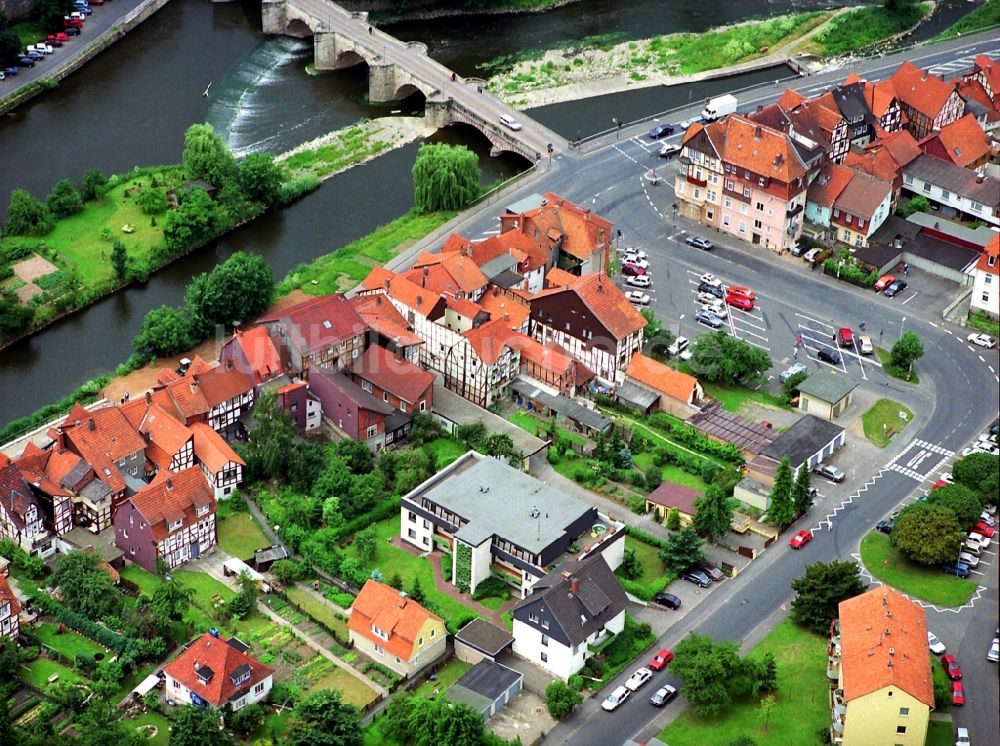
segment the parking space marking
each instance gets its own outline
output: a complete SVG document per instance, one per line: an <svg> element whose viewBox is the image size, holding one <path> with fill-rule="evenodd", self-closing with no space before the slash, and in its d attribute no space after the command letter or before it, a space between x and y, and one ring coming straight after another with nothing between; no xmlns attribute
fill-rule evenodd
<svg viewBox="0 0 1000 746"><path fill-rule="evenodd" d="M918 295L920 291L916 291L905 300L902 303L903 306Z"/></svg>
<svg viewBox="0 0 1000 746"><path fill-rule="evenodd" d="M987 589L985 586L979 585L966 603L958 607L941 607L922 600L904 593L902 595L926 610L930 610L940 613L952 613L956 614L967 608L973 608L975 602L979 600ZM884 583L871 575L865 567L862 561L859 553L852 553L851 557L857 562L861 576L868 580L870 585L884 585Z"/></svg>
<svg viewBox="0 0 1000 746"><path fill-rule="evenodd" d="M795 315L808 321L819 325L827 328L831 330L833 329L833 326L824 322L812 318L804 315L800 313L796 312ZM799 324L800 328L803 325ZM818 330L811 330L814 331L820 331Z"/></svg>

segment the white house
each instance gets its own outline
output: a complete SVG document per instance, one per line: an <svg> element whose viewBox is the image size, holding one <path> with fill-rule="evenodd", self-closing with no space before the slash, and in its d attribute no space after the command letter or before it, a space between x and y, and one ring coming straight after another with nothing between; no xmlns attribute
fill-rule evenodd
<svg viewBox="0 0 1000 746"><path fill-rule="evenodd" d="M903 169L903 189L915 196L923 196L932 203L938 205L945 216L950 217L958 213L974 220L978 220L993 226L1000 226L998 211L1000 207L1000 181L987 176L981 177L974 172L949 162L925 154L916 158Z"/></svg>
<svg viewBox="0 0 1000 746"><path fill-rule="evenodd" d="M179 704L210 705L221 708L229 703L234 711L265 699L272 688L274 670L249 655L249 646L233 636L224 641L213 628L193 642L174 660L164 667L166 700Z"/></svg>

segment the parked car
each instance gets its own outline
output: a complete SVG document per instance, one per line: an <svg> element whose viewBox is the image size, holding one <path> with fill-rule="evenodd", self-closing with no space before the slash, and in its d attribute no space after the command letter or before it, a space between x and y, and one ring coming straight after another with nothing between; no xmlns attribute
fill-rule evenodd
<svg viewBox="0 0 1000 746"><path fill-rule="evenodd" d="M994 662L998 662L998 658L1000 658L1000 638L994 637L987 654L987 660Z"/></svg>
<svg viewBox="0 0 1000 746"><path fill-rule="evenodd" d="M79 17L66 16L64 19L64 27L74 27L80 29L82 29L84 25L83 19Z"/></svg>
<svg viewBox="0 0 1000 746"><path fill-rule="evenodd" d="M38 50L33 45L26 48L25 55L35 60L36 62L44 59L45 55L44 51Z"/></svg>
<svg viewBox="0 0 1000 746"><path fill-rule="evenodd" d="M948 678L953 681L962 679L962 672L956 658L951 654L941 655L940 662Z"/></svg>
<svg viewBox="0 0 1000 746"><path fill-rule="evenodd" d="M968 729L963 727L956 728L956 737L955 746L971 746L971 741Z"/></svg>
<svg viewBox="0 0 1000 746"><path fill-rule="evenodd" d="M720 285L714 285L702 282L697 286L697 292L702 293L708 293L720 299L724 299L727 294L724 288Z"/></svg>
<svg viewBox="0 0 1000 746"><path fill-rule="evenodd" d="M689 339L682 336L678 336L671 345L668 346L667 352L672 356L677 355L686 350L690 343Z"/></svg>
<svg viewBox="0 0 1000 746"><path fill-rule="evenodd" d="M870 336L866 335L859 335L857 338L859 350L863 355L868 355L873 354L874 350L873 344Z"/></svg>
<svg viewBox="0 0 1000 746"><path fill-rule="evenodd" d="M790 250L790 252L793 256L800 257L808 249L802 244L797 242Z"/></svg>
<svg viewBox="0 0 1000 746"><path fill-rule="evenodd" d="M637 690L651 679L653 675L651 671L647 668L639 668L627 679L624 685L626 688L633 692Z"/></svg>
<svg viewBox="0 0 1000 746"><path fill-rule="evenodd" d="M930 651L936 655L941 655L945 653L946 649L945 645L929 630L927 632L927 638Z"/></svg>
<svg viewBox="0 0 1000 746"><path fill-rule="evenodd" d="M754 306L754 300L746 297L746 296L730 292L725 299L726 303L735 307L741 310L749 312L753 310ZM729 291L733 291L731 287Z"/></svg>
<svg viewBox="0 0 1000 746"><path fill-rule="evenodd" d="M989 512L985 510L983 510L980 515L980 521L984 522L987 526L995 527L996 523L995 519L991 516Z"/></svg>
<svg viewBox="0 0 1000 746"><path fill-rule="evenodd" d="M838 336L838 343L841 348L853 348L854 342L852 330L846 326L838 329L837 338Z"/></svg>
<svg viewBox="0 0 1000 746"><path fill-rule="evenodd" d="M942 564L942 570L947 573L963 579L969 577L970 571L969 567L963 563L957 562L947 562Z"/></svg>
<svg viewBox="0 0 1000 746"><path fill-rule="evenodd" d="M835 365L841 363L841 354L837 349L823 347L817 353L817 357L821 360Z"/></svg>
<svg viewBox="0 0 1000 746"><path fill-rule="evenodd" d="M660 649L657 653L649 662L646 666L653 671L660 671L673 660L674 654L668 649Z"/></svg>
<svg viewBox="0 0 1000 746"><path fill-rule="evenodd" d="M846 475L842 470L830 464L820 463L813 468L814 473L818 474L836 483L839 483L844 481Z"/></svg>
<svg viewBox="0 0 1000 746"><path fill-rule="evenodd" d="M881 520L875 525L875 529L880 532L888 535L892 532L894 525L893 521L889 520Z"/></svg>
<svg viewBox="0 0 1000 746"><path fill-rule="evenodd" d="M18 73L18 69L16 65L14 66L10 66L3 69L4 74L8 76L16 76Z"/></svg>
<svg viewBox="0 0 1000 746"><path fill-rule="evenodd" d="M59 32L54 34L50 34L48 37L49 43L53 43L55 41L65 43L69 41L68 35L63 32Z"/></svg>
<svg viewBox="0 0 1000 746"><path fill-rule="evenodd" d="M681 599L676 595L665 592L660 592L653 598L654 602L667 608L677 610L682 604Z"/></svg>
<svg viewBox="0 0 1000 746"><path fill-rule="evenodd" d="M699 586L705 588L709 587L711 583L710 578L702 571L694 569L690 569L680 574L681 579Z"/></svg>
<svg viewBox="0 0 1000 746"><path fill-rule="evenodd" d="M63 47L63 41L58 39L55 35L49 35L46 39L40 42L54 48Z"/></svg>
<svg viewBox="0 0 1000 746"><path fill-rule="evenodd" d="M725 305L716 300L702 304L702 309L713 313L721 319L726 319L729 313Z"/></svg>
<svg viewBox="0 0 1000 746"><path fill-rule="evenodd" d="M673 134L675 130L673 126L669 124L659 124L648 133L648 137L655 140Z"/></svg>
<svg viewBox="0 0 1000 746"><path fill-rule="evenodd" d="M82 30L78 27L73 26L69 26L64 28L63 32L67 37L72 36L79 36Z"/></svg>
<svg viewBox="0 0 1000 746"><path fill-rule="evenodd" d="M752 302L756 300L756 293L752 290L744 286L737 286L729 286L728 293L734 295L743 297Z"/></svg>
<svg viewBox="0 0 1000 746"><path fill-rule="evenodd" d="M689 128L695 123L700 123L703 121L701 116L699 115L685 120L680 123L680 127L685 130Z"/></svg>
<svg viewBox="0 0 1000 746"><path fill-rule="evenodd" d="M641 276L647 274L645 269L633 264L623 264L621 266L621 274L625 276Z"/></svg>
<svg viewBox="0 0 1000 746"><path fill-rule="evenodd" d="M686 239L686 243L691 246L705 250L711 250L714 248L714 244L706 239L698 236L688 236Z"/></svg>
<svg viewBox="0 0 1000 746"><path fill-rule="evenodd" d="M725 576L719 568L707 562L702 562L697 565L697 568L709 576L712 580L717 582L723 580Z"/></svg>
<svg viewBox="0 0 1000 746"><path fill-rule="evenodd" d="M626 247L623 253L626 257L630 256L634 256L640 259L647 260L649 257L647 253L643 250L633 247Z"/></svg>
<svg viewBox="0 0 1000 746"><path fill-rule="evenodd" d="M992 538L995 532L995 528L988 525L984 522L980 521L970 530L975 533L988 538Z"/></svg>
<svg viewBox="0 0 1000 746"><path fill-rule="evenodd" d="M522 129L522 125L512 116L505 114L499 115L499 120L501 124L514 131L518 131Z"/></svg>
<svg viewBox="0 0 1000 746"><path fill-rule="evenodd" d="M650 296L647 294L637 290L632 291L626 291L625 296L631 303L644 306L649 305L650 301Z"/></svg>
<svg viewBox="0 0 1000 746"><path fill-rule="evenodd" d="M682 147L680 144L670 143L664 143L658 152L659 157L668 159L682 151Z"/></svg>
<svg viewBox="0 0 1000 746"><path fill-rule="evenodd" d="M822 251L820 248L813 248L803 254L802 257L804 261L811 263L815 262L816 258Z"/></svg>
<svg viewBox="0 0 1000 746"><path fill-rule="evenodd" d="M887 273L879 277L874 284L873 288L877 292L881 292L892 283L896 281L896 278L893 274Z"/></svg>
<svg viewBox="0 0 1000 746"><path fill-rule="evenodd" d="M781 383L784 383L791 378L800 373L804 373L808 370L807 366L801 363L796 363L778 375Z"/></svg>
<svg viewBox="0 0 1000 746"><path fill-rule="evenodd" d="M907 282L900 280L896 280L887 287L884 291L884 295L887 297L893 297L903 292L907 286Z"/></svg>
<svg viewBox="0 0 1000 746"><path fill-rule="evenodd" d="M807 543L813 539L813 534L809 529L804 529L797 532L790 540L789 545L794 549L800 549Z"/></svg>
<svg viewBox="0 0 1000 746"><path fill-rule="evenodd" d="M984 549L988 548L991 542L991 537L988 537L975 531L970 531L967 535L966 544L976 544L980 549Z"/></svg>
<svg viewBox="0 0 1000 746"><path fill-rule="evenodd" d="M960 548L960 552L964 552L972 554L976 556L980 556L984 546L977 540L970 538L974 536L970 534ZM978 535L975 535L978 539Z"/></svg>
<svg viewBox="0 0 1000 746"><path fill-rule="evenodd" d="M965 703L965 696L963 683L960 681L952 681L952 706L963 706Z"/></svg>
<svg viewBox="0 0 1000 746"><path fill-rule="evenodd" d="M717 287L723 287L723 284L721 280L710 273L703 273L699 279L700 283L703 283Z"/></svg>
<svg viewBox="0 0 1000 746"><path fill-rule="evenodd" d="M644 273L648 273L650 266L648 260L632 256L634 257L627 257L621 261L622 266L627 266L625 265L636 267L644 270Z"/></svg>
<svg viewBox="0 0 1000 746"><path fill-rule="evenodd" d="M650 699L650 703L657 707L661 707L665 705L675 697L677 692L673 686L668 685L664 685L653 694Z"/></svg>
<svg viewBox="0 0 1000 746"><path fill-rule="evenodd" d="M958 556L958 562L968 565L970 569L978 566L980 559L976 554L960 549Z"/></svg>
<svg viewBox="0 0 1000 746"><path fill-rule="evenodd" d="M614 710L627 700L632 691L623 686L619 686L607 696L607 697L602 703L602 709L609 712Z"/></svg>
<svg viewBox="0 0 1000 746"><path fill-rule="evenodd" d="M997 345L997 340L983 333L970 333L967 337L967 341L971 343L987 349L991 349Z"/></svg>
<svg viewBox="0 0 1000 746"><path fill-rule="evenodd" d="M35 66L35 59L28 55L24 55L18 58L17 63L18 67L25 67L30 68Z"/></svg>
<svg viewBox="0 0 1000 746"><path fill-rule="evenodd" d="M628 276L626 279L626 284L636 287L640 287L644 288L649 287L652 283L651 278L647 275L638 275L636 276Z"/></svg>
<svg viewBox="0 0 1000 746"><path fill-rule="evenodd" d="M695 320L709 326L714 329L721 328L724 322L714 312L702 308L695 312Z"/></svg>

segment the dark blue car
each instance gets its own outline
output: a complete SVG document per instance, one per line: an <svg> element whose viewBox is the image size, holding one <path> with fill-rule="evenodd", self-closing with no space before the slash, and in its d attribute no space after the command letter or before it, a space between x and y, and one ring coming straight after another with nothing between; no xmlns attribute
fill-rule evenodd
<svg viewBox="0 0 1000 746"><path fill-rule="evenodd" d="M18 63L17 63L19 67L34 67L35 61L32 57L28 56L23 56L19 58Z"/></svg>
<svg viewBox="0 0 1000 746"><path fill-rule="evenodd" d="M669 124L660 124L654 128L648 133L648 137L655 140L674 133L674 127Z"/></svg>
<svg viewBox="0 0 1000 746"><path fill-rule="evenodd" d="M18 69L15 65L10 67L5 67L3 70L4 74L8 76L16 76L18 73Z"/></svg>
<svg viewBox="0 0 1000 746"><path fill-rule="evenodd" d="M947 562L942 564L942 570L959 578L968 578L970 573L969 567L967 564L959 562Z"/></svg>

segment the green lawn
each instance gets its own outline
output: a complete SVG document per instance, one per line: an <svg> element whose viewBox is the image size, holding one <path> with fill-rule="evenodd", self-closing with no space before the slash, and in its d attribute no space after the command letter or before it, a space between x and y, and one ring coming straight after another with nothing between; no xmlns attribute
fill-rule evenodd
<svg viewBox="0 0 1000 746"><path fill-rule="evenodd" d="M471 665L456 658L455 657L436 673L436 681L426 681L413 690L415 695L427 698L431 698L436 690L443 694L449 688L470 669Z"/></svg>
<svg viewBox="0 0 1000 746"><path fill-rule="evenodd" d="M956 23L948 28L938 36L937 41L974 32L1000 23L1000 0L988 0L985 4L979 6L964 16Z"/></svg>
<svg viewBox="0 0 1000 746"><path fill-rule="evenodd" d="M824 56L842 55L862 48L905 31L917 24L929 13L932 7L930 3L902 3L897 11L893 12L888 10L880 4L853 9L832 20L830 24L805 45L804 49Z"/></svg>
<svg viewBox="0 0 1000 746"><path fill-rule="evenodd" d="M544 434L547 430L547 422L524 411L517 411L508 417L508 420L519 427L538 437L544 437L538 433L540 432ZM588 441L582 436L559 427L556 430L558 435L566 438L580 445L585 445Z"/></svg>
<svg viewBox="0 0 1000 746"><path fill-rule="evenodd" d="M44 691L48 685L48 678L53 674L59 674L59 682L88 683L84 677L73 670L54 661L42 657L22 666L21 674L23 679L37 688Z"/></svg>
<svg viewBox="0 0 1000 746"><path fill-rule="evenodd" d="M890 544L889 537L873 530L863 538L861 544L861 557L865 566L874 577L907 594L935 604L946 606L958 606L966 602L977 587L976 581L959 579L944 572L939 568L915 564L904 557Z"/></svg>
<svg viewBox="0 0 1000 746"><path fill-rule="evenodd" d="M244 560L252 558L255 550L269 546L270 542L264 534L257 522L251 514L247 513L233 513L221 519L217 525L218 541L221 548L232 556ZM243 499L238 496L231 499Z"/></svg>
<svg viewBox="0 0 1000 746"><path fill-rule="evenodd" d="M426 444L425 448L434 454L436 469L439 470L450 464L470 449L465 444L450 436L442 436Z"/></svg>
<svg viewBox="0 0 1000 746"><path fill-rule="evenodd" d="M306 591L297 586L286 587L285 592L289 599L317 621L334 631L340 639L346 641L349 636L347 623L337 615L334 609L327 605L318 601Z"/></svg>
<svg viewBox="0 0 1000 746"><path fill-rule="evenodd" d="M913 413L902 404L886 398L881 398L862 416L862 420L865 437L877 446L882 447L888 445L894 435L899 433L913 418ZM900 413L905 413L905 419L900 417Z"/></svg>
<svg viewBox="0 0 1000 746"><path fill-rule="evenodd" d="M167 746L169 741L168 719L162 714L155 712L146 712L137 718L124 721L129 728L139 729L144 726L152 726L156 728L156 734L150 737L148 735L144 742L153 746ZM145 731L139 731L141 735L147 735Z"/></svg>
<svg viewBox="0 0 1000 746"><path fill-rule="evenodd" d="M626 536L624 540L626 549L634 550L644 572L634 582L648 583L667 574L667 570L658 556L658 549L644 542L639 541L631 536Z"/></svg>
<svg viewBox="0 0 1000 746"><path fill-rule="evenodd" d="M78 653L94 656L99 653L108 653L105 649L96 643L71 630L58 634L58 624L52 623L44 623L35 629L41 642L57 650L69 660L74 661Z"/></svg>
<svg viewBox="0 0 1000 746"><path fill-rule="evenodd" d="M939 661L932 653L930 657L932 676L935 691L947 692L951 692L951 683ZM938 698L937 694L935 694L935 711L940 712L950 712L952 708L951 700L950 696Z"/></svg>
<svg viewBox="0 0 1000 746"><path fill-rule="evenodd" d="M953 742L953 726L951 722L937 721L931 720L928 724L928 731L925 746L950 746Z"/></svg>
<svg viewBox="0 0 1000 746"><path fill-rule="evenodd" d="M662 467L662 480L691 488L703 493L707 489L707 485L700 476L691 474L675 465L670 464ZM633 464L645 472L654 467L655 456L650 453L633 454Z"/></svg>
<svg viewBox="0 0 1000 746"><path fill-rule="evenodd" d="M908 369L901 369L892 364L891 352L882 348L877 348L875 350L883 367L883 371L891 377L915 385L919 383L919 378L916 372Z"/></svg>
<svg viewBox="0 0 1000 746"><path fill-rule="evenodd" d="M786 619L752 650L751 655L761 655L769 651L776 658L778 679L777 703L772 712L767 730L763 729L757 701L748 700L739 701L715 718L699 719L688 707L660 733L659 738L673 746L701 746L705 744L729 744L741 736L749 736L761 744L812 744L817 742L817 732L829 724L830 712L828 701L829 684L826 675L826 654L827 640L802 629Z"/></svg>
<svg viewBox="0 0 1000 746"><path fill-rule="evenodd" d="M455 620L474 612L468 607L437 590L431 561L419 557L389 544L387 539L399 536L401 518L397 515L374 524L378 537L376 558L372 565L381 571L384 577L391 578L398 573L407 589L413 584L414 579L419 578L421 587L427 599L437 606L446 620ZM353 544L344 551L349 556L358 557Z"/></svg>
<svg viewBox="0 0 1000 746"><path fill-rule="evenodd" d="M778 409L791 410L790 405L783 402L781 398L762 390L756 390L739 386L725 386L717 384L702 382L707 395L719 401L723 409L740 414L744 406L751 403Z"/></svg>
<svg viewBox="0 0 1000 746"><path fill-rule="evenodd" d="M325 689L333 689L341 692L344 702L362 707L378 699L378 692L365 684L361 680L337 666L333 666L327 673L307 687L310 692Z"/></svg>

